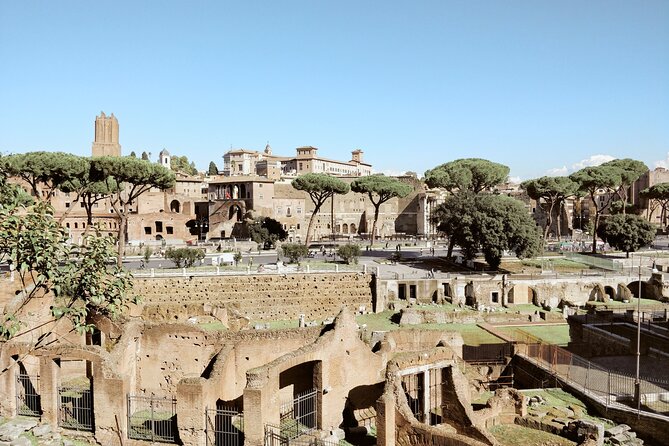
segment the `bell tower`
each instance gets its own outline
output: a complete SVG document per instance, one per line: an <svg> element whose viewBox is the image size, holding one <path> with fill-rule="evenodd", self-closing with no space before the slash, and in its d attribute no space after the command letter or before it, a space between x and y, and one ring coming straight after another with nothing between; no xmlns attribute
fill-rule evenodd
<svg viewBox="0 0 669 446"><path fill-rule="evenodd" d="M119 125L117 119L112 112L111 116L106 116L104 112L101 112L100 116L96 116L95 123L95 138L92 147L92 156L121 156L121 147L119 143Z"/></svg>

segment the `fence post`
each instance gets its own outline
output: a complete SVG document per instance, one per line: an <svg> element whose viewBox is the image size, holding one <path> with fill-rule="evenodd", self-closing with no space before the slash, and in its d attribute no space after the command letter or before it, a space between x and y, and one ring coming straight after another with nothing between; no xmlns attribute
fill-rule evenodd
<svg viewBox="0 0 669 446"><path fill-rule="evenodd" d="M182 274L185 278L186 274L186 268L182 268Z"/></svg>
<svg viewBox="0 0 669 446"><path fill-rule="evenodd" d="M306 273L310 273L310 266L308 263L306 266Z"/></svg>
<svg viewBox="0 0 669 446"><path fill-rule="evenodd" d="M365 273L366 275L367 271L367 265L365 264L363 264L363 273Z"/></svg>
<svg viewBox="0 0 669 446"><path fill-rule="evenodd" d="M338 273L339 271L339 265L337 264L335 264L335 272Z"/></svg>
<svg viewBox="0 0 669 446"><path fill-rule="evenodd" d="M610 405L611 389L611 372L609 369L608 374L608 380L607 393L607 397L606 401L607 407Z"/></svg>
<svg viewBox="0 0 669 446"><path fill-rule="evenodd" d="M152 425L151 433L151 437L152 441L154 440L155 432L155 425L154 410L153 399L150 399L150 403L151 421L151 427Z"/></svg>
<svg viewBox="0 0 669 446"><path fill-rule="evenodd" d="M216 268L216 274L217 276L220 275L220 268L218 265Z"/></svg>

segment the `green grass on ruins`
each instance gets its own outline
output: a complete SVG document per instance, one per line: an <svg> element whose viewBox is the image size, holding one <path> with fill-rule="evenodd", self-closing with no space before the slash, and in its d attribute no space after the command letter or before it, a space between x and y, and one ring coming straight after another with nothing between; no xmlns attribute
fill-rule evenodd
<svg viewBox="0 0 669 446"><path fill-rule="evenodd" d="M538 274L544 271L548 271L556 273L577 273L583 270L595 269L585 264L562 258L556 258L554 259L529 259L509 261L503 261L500 266L500 270L505 270L513 274Z"/></svg>
<svg viewBox="0 0 669 446"><path fill-rule="evenodd" d="M516 332L525 332L547 343L556 344L561 346L565 346L570 342L569 327L567 324L555 324L553 325L539 325L516 327L496 327L497 330L503 333L507 333L512 334Z"/></svg>
<svg viewBox="0 0 669 446"><path fill-rule="evenodd" d="M494 426L488 429L497 440L501 446L515 446L519 445L536 446L542 445L559 446L574 446L578 444L559 436L546 432L516 425L507 425Z"/></svg>
<svg viewBox="0 0 669 446"><path fill-rule="evenodd" d="M394 321L399 318L399 313L391 311L385 311L380 313L361 315L356 318L359 325L366 325L366 329L370 331L386 331L408 329L419 329L434 330L453 331L460 332L465 343L469 345L476 345L494 343L502 343L503 341L499 338L482 329L475 324L448 323L446 324L421 324L401 326Z"/></svg>

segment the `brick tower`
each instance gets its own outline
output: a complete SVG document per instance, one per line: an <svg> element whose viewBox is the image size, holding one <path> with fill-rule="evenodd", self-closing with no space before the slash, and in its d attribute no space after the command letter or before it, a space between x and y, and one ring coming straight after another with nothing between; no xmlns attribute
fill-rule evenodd
<svg viewBox="0 0 669 446"><path fill-rule="evenodd" d="M102 111L100 116L96 116L95 125L95 138L92 147L92 156L121 156L121 147L119 143L119 125L117 119L112 112L111 116L107 116Z"/></svg>

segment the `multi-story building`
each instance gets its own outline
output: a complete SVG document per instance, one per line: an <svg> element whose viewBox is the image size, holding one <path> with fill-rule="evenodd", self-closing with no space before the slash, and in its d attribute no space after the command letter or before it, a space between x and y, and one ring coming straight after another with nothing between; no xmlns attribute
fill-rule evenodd
<svg viewBox="0 0 669 446"><path fill-rule="evenodd" d="M259 175L274 179L282 177L293 177L306 173L325 173L335 176L349 176L354 177L372 175L372 166L363 161L363 151L358 149L352 151L352 157L350 161L340 161L324 158L317 155L318 148L309 146L297 147L295 157L278 156L273 154L269 143L263 152L241 149L234 149L229 151L223 156L224 160L223 176L242 176Z"/></svg>

